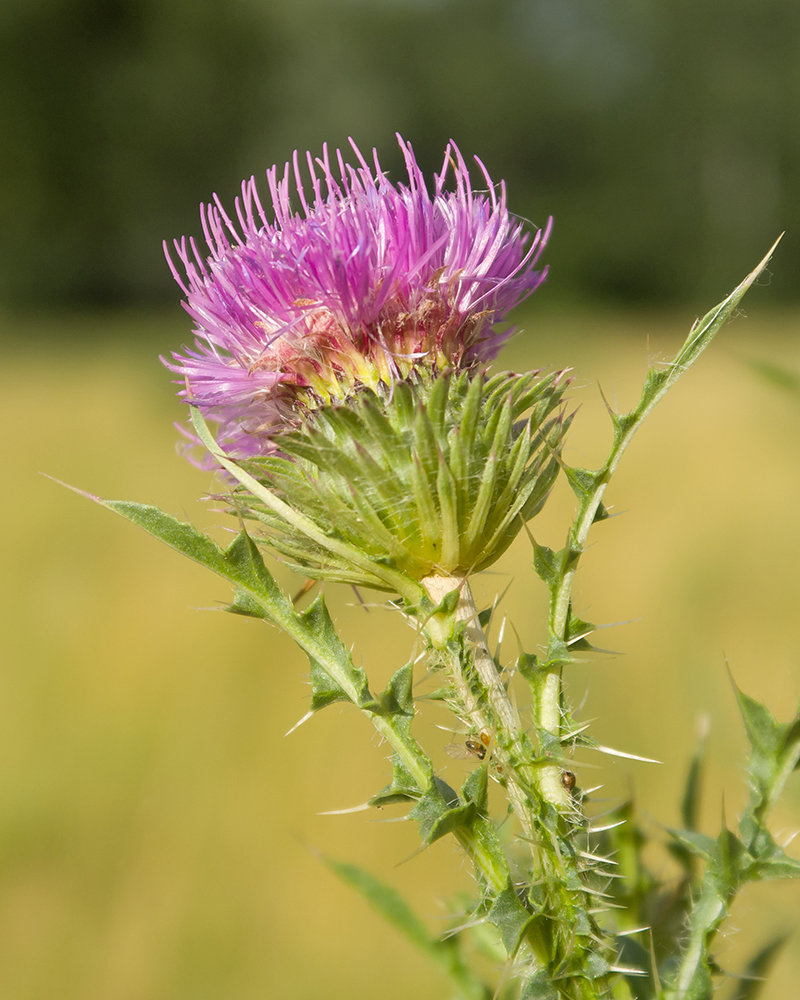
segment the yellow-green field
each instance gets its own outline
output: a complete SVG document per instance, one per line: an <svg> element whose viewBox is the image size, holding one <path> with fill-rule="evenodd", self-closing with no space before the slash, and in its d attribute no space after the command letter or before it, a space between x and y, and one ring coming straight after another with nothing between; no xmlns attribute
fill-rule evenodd
<svg viewBox="0 0 800 1000"><path fill-rule="evenodd" d="M4 320L1 655L0 688L0 996L5 1000L396 1000L438 1000L449 995L445 980L319 863L315 851L360 864L402 888L432 927L443 926L443 897L471 884L463 859L448 840L405 862L418 844L413 823L383 823L379 813L324 818L317 813L361 803L387 782L385 753L357 713L332 706L286 739L282 736L307 710L306 662L286 638L263 624L213 612L229 597L226 585L111 514L38 475L41 471L106 497L148 501L204 527L224 521L198 499L213 482L176 455L173 423L182 414L157 355L179 345L188 327L176 310L172 315ZM570 691L600 742L665 762L658 766L596 759L583 783L607 782L603 796L622 797L635 784L643 815L668 825L678 823L677 801L699 714L709 713L711 765L706 780L705 830L716 833L723 808L730 822L743 800L744 739L725 670L725 657L741 687L786 718L800 694L800 398L755 376L747 359L768 359L800 373L800 314L769 314L757 288L747 304L751 318L739 317L648 419L606 497L623 516L597 526L578 582L577 611L595 622L634 621L602 634L601 644L622 652L571 668ZM609 439L609 422L596 383L619 408L632 405L649 359L666 357L680 345L694 316L677 310L673 315L531 314L503 359L506 367L573 367L572 401L580 406L566 458L576 464L597 464ZM352 591L330 588L330 606L377 687L404 658L412 633L383 609L359 609ZM781 884L745 892L717 957L735 970L746 954L800 917L798 885ZM514 578L504 606L529 651L543 638L544 592L531 570L528 542L520 540L477 588L487 603ZM762 1000L788 1000L800 981L800 937L796 929ZM466 765L443 756L445 718L432 709L421 714L416 730L455 784ZM572 504L561 488L533 527L538 541L561 545ZM787 834L800 826L800 778L796 778L772 825Z"/></svg>

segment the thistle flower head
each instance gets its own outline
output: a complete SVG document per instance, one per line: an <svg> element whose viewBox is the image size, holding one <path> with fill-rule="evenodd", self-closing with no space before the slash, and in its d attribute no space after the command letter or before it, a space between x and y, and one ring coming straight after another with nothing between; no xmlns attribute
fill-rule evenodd
<svg viewBox="0 0 800 1000"><path fill-rule="evenodd" d="M311 194L304 187L297 153L280 178L275 166L266 171L275 219L268 220L253 179L243 183L233 221L218 199L200 210L210 254L207 258L186 238L174 244L185 278L166 252L174 275L186 295L185 307L195 321L196 345L165 364L184 378L183 396L220 424L218 439L229 453L244 458L269 452L273 435L286 428L300 412L344 398L364 387L376 390L421 369L431 372L465 368L492 359L511 331L498 329L510 308L531 293L543 280L547 271L534 269L548 232L537 231L533 238L507 211L504 185L498 189L479 160L487 191L474 191L460 150L450 144L430 194L409 144L398 137L408 173L408 184L390 184L375 154L372 168L353 143L357 166L348 165L337 149L335 168L325 146L320 160L306 153ZM290 188L293 179L299 211L292 210ZM455 190L444 190L452 172Z"/></svg>

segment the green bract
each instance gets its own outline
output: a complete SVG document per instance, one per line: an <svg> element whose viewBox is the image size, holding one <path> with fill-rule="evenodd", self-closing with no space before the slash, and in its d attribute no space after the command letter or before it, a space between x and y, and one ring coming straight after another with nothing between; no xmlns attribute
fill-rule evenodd
<svg viewBox="0 0 800 1000"><path fill-rule="evenodd" d="M566 383L557 375L503 373L485 380L481 374L460 373L396 383L379 394L366 390L345 403L318 408L296 429L275 438L281 454L236 463L263 487L258 493L241 484L232 495L236 514L260 521L265 531L259 540L278 551L291 566L307 576L397 591L395 573L419 582L429 575L466 576L491 564L502 554L527 520L541 509L557 474L565 423L560 405ZM284 509L264 500L263 489L303 516L301 524ZM350 547L358 550L359 559L350 558Z"/></svg>

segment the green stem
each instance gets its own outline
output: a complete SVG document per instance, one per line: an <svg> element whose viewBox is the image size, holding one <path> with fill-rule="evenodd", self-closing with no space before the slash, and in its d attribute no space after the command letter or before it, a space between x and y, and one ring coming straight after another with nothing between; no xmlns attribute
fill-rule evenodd
<svg viewBox="0 0 800 1000"><path fill-rule="evenodd" d="M524 788L531 784L517 773L521 763L523 767L527 755L522 742L519 716L500 677L479 622L477 610L469 584L465 578L444 575L427 577L421 582L437 607L448 593L458 590L459 598L454 617L441 627L434 617L427 625L434 647L443 648L451 634L453 625L458 622L464 623L464 636L471 651L473 664L491 708L491 718L471 689L466 679L458 652L453 654L451 674L458 699L476 731L494 731L496 745L492 752L504 776L509 798L527 837L533 839L534 828L530 797Z"/></svg>
<svg viewBox="0 0 800 1000"><path fill-rule="evenodd" d="M713 986L707 960L711 942L728 913L730 901L726 905L707 883L692 909L688 931L688 937L677 968L668 987L663 992L659 1000L711 1000Z"/></svg>
<svg viewBox="0 0 800 1000"><path fill-rule="evenodd" d="M573 469L566 470L579 501L579 506L571 529L567 546L562 550L556 580L551 587L550 636L551 651L563 651L566 647L574 578L591 527L597 517L606 488L633 436L653 408L708 346L720 328L733 314L743 296L766 266L777 245L778 240L759 264L730 295L694 324L686 341L674 359L661 369L651 368L648 372L639 402L634 410L624 415L611 414L615 432L612 448L603 466L595 472ZM556 655L555 660L563 660L551 672L542 688L537 711L537 724L557 738L560 734L561 675L564 658ZM544 768L540 780L540 787L544 797L557 806L563 805L563 789L559 789L559 768Z"/></svg>
<svg viewBox="0 0 800 1000"><path fill-rule="evenodd" d="M421 747L411 738L397 731L390 718L365 710L364 714L368 716L379 734L385 739L408 772L414 778L421 792L427 791L431 785L433 771L432 766ZM455 835L477 869L494 892L498 894L506 888L509 877L509 870L507 866L499 863L498 859L482 844L480 838L459 829Z"/></svg>
<svg viewBox="0 0 800 1000"><path fill-rule="evenodd" d="M430 619L426 627L434 647L446 650L456 623L463 623L463 648L468 651L468 659L463 663L461 650L454 649L448 661L458 715L478 732L488 728L494 735L493 760L531 852L536 882L544 893L535 903L541 917L530 926L525 938L541 969L554 971L564 977L554 983L563 1000L598 1000L609 995L608 976L590 980L582 974L592 958L605 950L600 941L600 931L586 911L591 907L579 886L581 880L566 830L551 829L537 796L536 773L542 769L531 762L530 744L526 745L519 718L489 650L469 585L463 578L442 575L426 578L422 584L437 607L448 594L458 590L459 599L454 612ZM576 807L561 783L559 769L558 788L574 813ZM575 928L579 926L593 926L594 940L584 933L576 937ZM471 682L468 667L473 669L480 686L477 691ZM567 967L577 970L571 974L564 974Z"/></svg>

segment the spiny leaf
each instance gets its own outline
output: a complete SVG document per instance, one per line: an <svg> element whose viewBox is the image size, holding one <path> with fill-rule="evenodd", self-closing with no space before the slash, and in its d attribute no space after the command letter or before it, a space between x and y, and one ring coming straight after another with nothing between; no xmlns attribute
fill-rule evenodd
<svg viewBox="0 0 800 1000"><path fill-rule="evenodd" d="M748 768L751 790L750 802L738 825L749 848L758 852L757 843L766 832L764 824L768 815L789 777L800 761L800 715L787 723L779 723L765 706L740 691L731 678L737 700L744 722L751 749Z"/></svg>
<svg viewBox="0 0 800 1000"><path fill-rule="evenodd" d="M584 503L595 491L600 480L597 473L581 468L564 466L564 470L568 481L579 502Z"/></svg>
<svg viewBox="0 0 800 1000"><path fill-rule="evenodd" d="M721 302L694 324L686 341L674 359L662 370L651 369L648 373L640 402L630 415L619 415L618 420L620 427L629 419L630 424L617 434L621 437L629 434L634 424L640 423L653 407L686 370L693 364L709 344L721 327L734 313L744 295L765 268L781 237L780 236L757 267Z"/></svg>
<svg viewBox="0 0 800 1000"><path fill-rule="evenodd" d="M315 712L334 703L344 701L351 702L350 698L341 686L333 680L316 659L310 658L310 680L312 691L310 711Z"/></svg>
<svg viewBox="0 0 800 1000"><path fill-rule="evenodd" d="M730 831L723 829L719 835L707 869L706 878L712 882L720 899L727 902L732 899L741 886L752 878L754 866L754 859L741 840Z"/></svg>
<svg viewBox="0 0 800 1000"><path fill-rule="evenodd" d="M294 610L291 600L284 594L267 569L259 551L246 531L242 530L224 551L215 541L185 522L181 522L155 507L122 501L107 501L90 496L99 503L140 526L173 548L228 580L237 588L234 599L249 614L256 613L286 631L309 656L314 674L314 663L330 678L329 696L338 688L354 704L365 706L370 703L365 674L353 665L351 658L338 636L321 598L317 599L306 612L299 614Z"/></svg>
<svg viewBox="0 0 800 1000"><path fill-rule="evenodd" d="M586 642L586 637L596 630L596 626L574 615L570 605L566 628L565 639L566 645L575 650L586 649L591 649L590 643Z"/></svg>
<svg viewBox="0 0 800 1000"><path fill-rule="evenodd" d="M460 801L457 793L445 782L438 777L434 779L433 785L411 810L410 817L418 823L421 837L424 843L428 844L433 842L432 835L437 823L448 811L459 807Z"/></svg>
<svg viewBox="0 0 800 1000"><path fill-rule="evenodd" d="M517 659L516 668L523 677L532 685L540 683L540 668L539 661L536 655L521 652Z"/></svg>
<svg viewBox="0 0 800 1000"><path fill-rule="evenodd" d="M558 583L560 576L560 554L546 546L540 545L532 539L534 550L534 567L537 574L549 588Z"/></svg>
<svg viewBox="0 0 800 1000"><path fill-rule="evenodd" d="M788 856L784 851L774 840L770 832L766 828L760 827L748 845L750 852L756 859L751 875L752 881L800 878L800 862Z"/></svg>
<svg viewBox="0 0 800 1000"><path fill-rule="evenodd" d="M268 621L268 617L263 607L258 603L241 587L234 588L234 596L232 602L224 609L229 613L249 617L257 618Z"/></svg>
<svg viewBox="0 0 800 1000"><path fill-rule="evenodd" d="M520 1000L559 1000L560 996L559 992L546 971L542 970L538 970L531 975L524 981L520 995Z"/></svg>
<svg viewBox="0 0 800 1000"><path fill-rule="evenodd" d="M393 755L392 759L393 769L393 775L392 782L369 800L368 805L378 808L405 802L418 802L422 794L416 781L397 755Z"/></svg>
<svg viewBox="0 0 800 1000"><path fill-rule="evenodd" d="M488 806L488 767L486 761L481 766L477 767L468 775L461 789L461 794L463 801L474 804L478 813L485 814Z"/></svg>
<svg viewBox="0 0 800 1000"><path fill-rule="evenodd" d="M413 716L414 712L414 706L412 694L413 676L413 662L409 662L395 671L390 680L385 691L379 697L379 703L382 712L388 714L401 714Z"/></svg>
<svg viewBox="0 0 800 1000"><path fill-rule="evenodd" d="M318 644L328 652L327 662L334 660L339 663L341 672L348 680L347 690L355 693L345 697L354 702L358 707L373 710L377 707L369 691L367 678L365 672L353 664L349 653L342 643L327 609L323 596L319 594L311 605L298 616L309 635L314 635ZM323 662L318 662L320 670L326 672ZM312 678L314 663L317 658L312 658ZM337 679L332 677L333 682L337 684Z"/></svg>
<svg viewBox="0 0 800 1000"><path fill-rule="evenodd" d="M489 919L499 930L505 947L509 955L515 955L525 932L528 927L536 918L523 904L510 881L505 890L496 897L489 912Z"/></svg>
<svg viewBox="0 0 800 1000"><path fill-rule="evenodd" d="M455 806L442 812L430 827L424 840L426 844L431 844L447 834L455 832L460 828L470 828L477 815L477 809L475 803L470 802L463 805Z"/></svg>
<svg viewBox="0 0 800 1000"><path fill-rule="evenodd" d="M611 515L605 506L601 503L599 503L594 516L593 523L598 523L610 518Z"/></svg>

